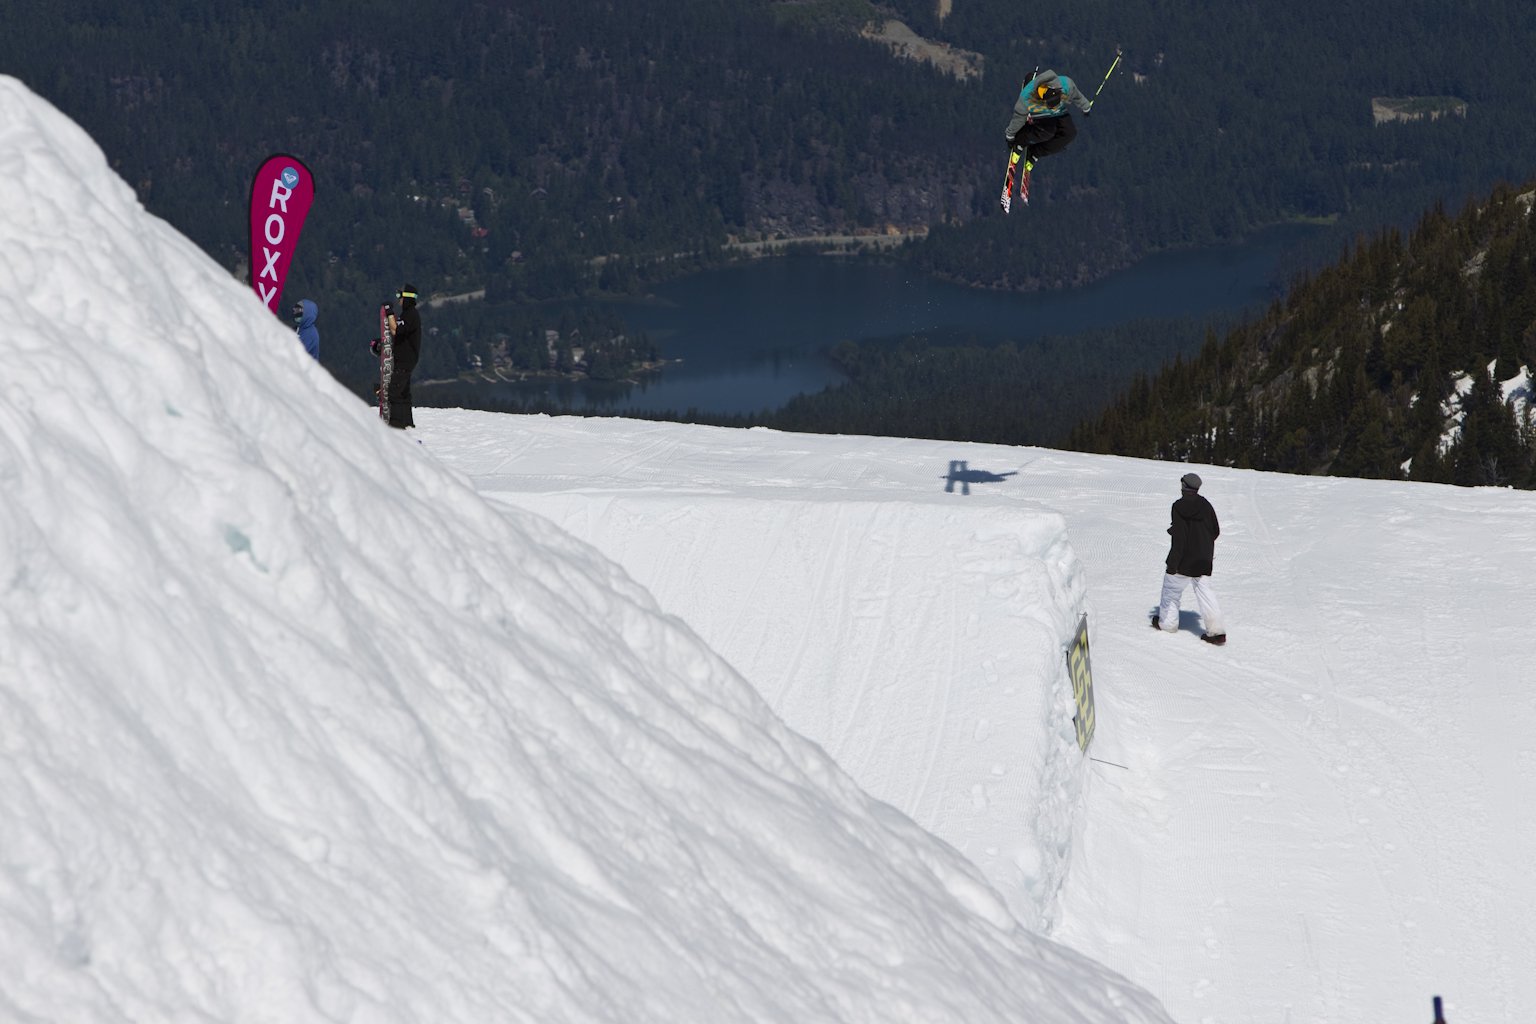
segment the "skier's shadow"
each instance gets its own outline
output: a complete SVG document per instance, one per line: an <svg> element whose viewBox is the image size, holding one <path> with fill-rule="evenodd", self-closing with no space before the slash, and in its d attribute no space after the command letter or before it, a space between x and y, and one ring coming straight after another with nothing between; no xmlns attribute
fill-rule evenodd
<svg viewBox="0 0 1536 1024"><path fill-rule="evenodd" d="M987 483L1000 482L1009 477L1017 474L1017 470L999 474L984 470L969 469L967 460L950 460L949 471L946 477L945 493L953 493L958 483L963 495L969 495L971 483Z"/></svg>
<svg viewBox="0 0 1536 1024"><path fill-rule="evenodd" d="M1197 635L1204 635L1198 610L1189 610L1180 608L1178 631L1184 631L1191 632ZM1158 615L1160 610L1159 606L1153 606L1147 614L1149 624L1152 617Z"/></svg>

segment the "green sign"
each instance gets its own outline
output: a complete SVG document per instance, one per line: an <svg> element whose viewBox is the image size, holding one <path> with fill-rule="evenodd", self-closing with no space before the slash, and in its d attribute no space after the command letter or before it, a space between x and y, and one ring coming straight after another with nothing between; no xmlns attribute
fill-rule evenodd
<svg viewBox="0 0 1536 1024"><path fill-rule="evenodd" d="M1091 667L1089 653L1088 621L1086 614L1082 617L1077 633L1067 652L1067 661L1072 681L1076 708L1074 719L1080 749L1086 751L1094 732L1095 716Z"/></svg>

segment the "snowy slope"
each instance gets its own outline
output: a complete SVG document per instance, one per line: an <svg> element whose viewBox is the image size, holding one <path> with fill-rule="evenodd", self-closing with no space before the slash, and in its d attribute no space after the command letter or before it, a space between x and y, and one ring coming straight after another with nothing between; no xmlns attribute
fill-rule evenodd
<svg viewBox="0 0 1536 1024"><path fill-rule="evenodd" d="M137 203L86 135L12 79L0 78L0 269L9 288L0 444L0 940L0 1019L67 1024L131 1020L423 1022L692 1021L1167 1021L1154 999L1083 957L1021 928L971 863L853 784L821 749L787 729L743 679L609 559L541 517L491 504L329 379L253 295Z"/></svg>
<svg viewBox="0 0 1536 1024"><path fill-rule="evenodd" d="M1147 628L1160 585L1169 511L1185 466L1048 451L913 440L793 435L639 423L427 410L426 444L500 501L540 510L611 555L761 689L789 724L826 746L859 781L971 855L1023 918L1150 988L1180 1021L1360 1024L1427 1019L1431 994L1446 994L1449 1021L1523 1021L1536 1005L1536 939L1529 867L1536 859L1536 699L1530 687L1536 494L1199 469L1223 524L1215 577L1233 639L1220 650L1201 643L1188 594L1182 633L1169 637ZM1041 707L1024 692L1007 692L1036 616L1016 606L1034 568L1060 558L1057 575L1088 591L1098 716L1091 781L1070 835L1049 826L1055 778L1017 783L1041 734ZM1063 522L1070 549L1053 556L1027 536L1050 521ZM887 757L923 721L933 756ZM1021 853L1067 861L1066 885L1052 894L1051 875ZM1041 804L1021 807L995 796L1013 790Z"/></svg>
<svg viewBox="0 0 1536 1024"><path fill-rule="evenodd" d="M1216 567L1233 641L1224 650L1148 630L1179 466L1026 449L419 410L423 446L380 428L372 411L333 384L251 294L137 205L85 137L14 81L0 77L0 278L11 285L0 433L0 1020L435 1021L1163 1021L1292 1024L1427 1020L1429 995L1444 993L1451 1023L1526 1020L1535 1001L1536 705L1528 681L1536 495L1200 469L1225 527ZM1079 608L1090 614L1099 717L1092 762L1072 764L1044 748L1063 739L1057 695L1022 682ZM974 858L919 832L903 811ZM867 776L896 810L855 787Z"/></svg>
<svg viewBox="0 0 1536 1024"><path fill-rule="evenodd" d="M618 559L669 609L676 611L748 677L792 726L816 739L860 785L959 848L1005 892L1016 915L1035 929L1047 921L1067 865L1065 855L1087 768L1072 723L1075 710L1065 652L1087 608L1084 577L1059 514L1034 505L971 500L1002 474L922 458L906 467L891 445L745 431L631 422L607 442L613 428L577 419L520 421L492 415L429 411L434 452L502 499L548 516ZM572 463L577 450L594 453Z"/></svg>

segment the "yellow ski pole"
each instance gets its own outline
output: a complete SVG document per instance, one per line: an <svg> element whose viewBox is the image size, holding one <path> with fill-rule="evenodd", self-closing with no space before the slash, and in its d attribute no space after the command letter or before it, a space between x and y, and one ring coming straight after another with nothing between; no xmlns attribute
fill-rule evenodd
<svg viewBox="0 0 1536 1024"><path fill-rule="evenodd" d="M1090 100L1090 108L1097 99L1100 92L1120 62L1123 52L1121 48L1117 47L1115 58L1106 74Z"/></svg>

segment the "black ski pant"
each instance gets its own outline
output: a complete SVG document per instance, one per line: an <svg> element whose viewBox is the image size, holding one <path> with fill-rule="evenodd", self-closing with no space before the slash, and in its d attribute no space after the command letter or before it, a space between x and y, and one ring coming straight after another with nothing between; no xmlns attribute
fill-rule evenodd
<svg viewBox="0 0 1536 1024"><path fill-rule="evenodd" d="M398 428L415 427L414 423L411 390L411 376L409 372L402 373L397 368L392 375L389 391L389 425Z"/></svg>
<svg viewBox="0 0 1536 1024"><path fill-rule="evenodd" d="M1026 156L1035 161L1059 152L1071 144L1077 136L1077 128L1070 113L1064 113L1058 116L1034 119L1024 125L1015 136L1013 146L1026 148Z"/></svg>
<svg viewBox="0 0 1536 1024"><path fill-rule="evenodd" d="M388 394L390 413L388 425L399 428L414 427L411 385L411 377L416 365L414 361L406 362L397 361L392 371Z"/></svg>

